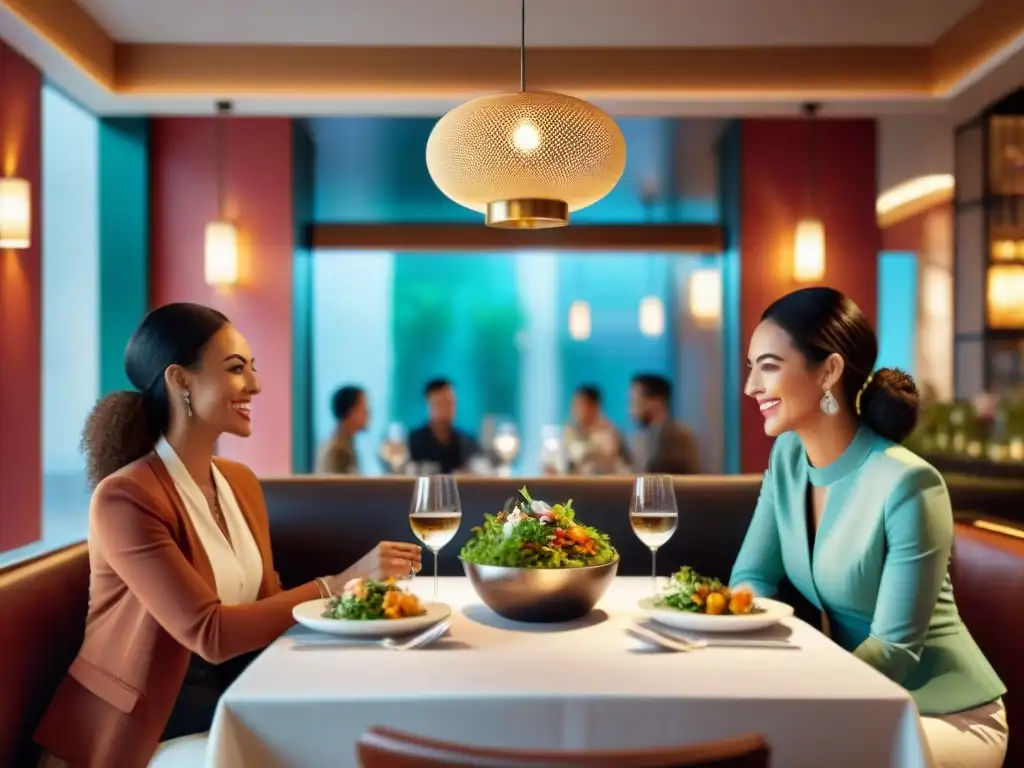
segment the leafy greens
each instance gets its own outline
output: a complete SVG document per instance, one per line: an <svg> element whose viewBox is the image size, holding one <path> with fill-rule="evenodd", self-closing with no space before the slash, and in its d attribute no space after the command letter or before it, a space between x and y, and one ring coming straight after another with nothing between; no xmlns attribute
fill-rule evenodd
<svg viewBox="0 0 1024 768"><path fill-rule="evenodd" d="M542 501L533 500L525 486L518 492L523 500L516 499L497 515L486 515L482 525L473 528L471 537L462 550L460 556L465 561L477 564L525 568L569 568L602 565L618 560L618 554L605 533L577 521L571 499L564 503L551 506Z"/></svg>

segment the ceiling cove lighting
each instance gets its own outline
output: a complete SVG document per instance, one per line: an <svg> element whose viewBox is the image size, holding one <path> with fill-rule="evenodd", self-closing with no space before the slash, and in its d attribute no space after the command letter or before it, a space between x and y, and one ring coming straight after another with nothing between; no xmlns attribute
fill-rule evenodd
<svg viewBox="0 0 1024 768"><path fill-rule="evenodd" d="M907 180L890 188L878 196L876 203L876 213L880 226L889 226L924 210L933 205L952 199L955 185L954 175L950 174L928 174Z"/></svg>
<svg viewBox="0 0 1024 768"><path fill-rule="evenodd" d="M439 119L426 144L426 163L430 176L440 191L459 205L485 214L487 226L512 229L534 229L567 226L570 213L584 208L604 198L616 185L625 169L626 147L623 135L613 119L593 104L567 95L526 90L526 2L521 0L520 91L484 96L458 106Z"/></svg>

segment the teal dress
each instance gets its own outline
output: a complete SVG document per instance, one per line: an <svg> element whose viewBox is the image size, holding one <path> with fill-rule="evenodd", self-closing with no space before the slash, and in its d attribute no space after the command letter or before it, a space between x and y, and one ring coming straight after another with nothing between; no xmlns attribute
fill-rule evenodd
<svg viewBox="0 0 1024 768"><path fill-rule="evenodd" d="M816 607L827 614L832 640L910 691L922 715L940 715L966 710L994 701L1007 691L959 617L948 571L953 535L953 519L949 494L938 471L911 452L862 426L840 459L821 469L811 466L797 434L783 433L775 442L754 515L729 581L732 585L749 584L759 596L772 596L784 575ZM826 505L812 547L808 513L811 486L828 486Z"/></svg>

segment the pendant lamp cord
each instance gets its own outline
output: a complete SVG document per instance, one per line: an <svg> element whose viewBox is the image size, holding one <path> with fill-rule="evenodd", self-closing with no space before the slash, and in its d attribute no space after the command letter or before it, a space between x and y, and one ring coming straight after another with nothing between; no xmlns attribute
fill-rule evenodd
<svg viewBox="0 0 1024 768"><path fill-rule="evenodd" d="M232 109L231 101L217 101L216 106L217 116L215 128L216 195L217 193L218 218L223 219L225 215L226 203L225 197L224 170L223 129L223 122Z"/></svg>
<svg viewBox="0 0 1024 768"><path fill-rule="evenodd" d="M526 0L521 0L521 34L520 57L520 86L521 92L525 92L526 87Z"/></svg>
<svg viewBox="0 0 1024 768"><path fill-rule="evenodd" d="M807 199L805 215L818 215L817 206L816 140L815 119L820 107L818 103L807 103L803 106L806 118L808 134L807 140L808 152L806 195Z"/></svg>

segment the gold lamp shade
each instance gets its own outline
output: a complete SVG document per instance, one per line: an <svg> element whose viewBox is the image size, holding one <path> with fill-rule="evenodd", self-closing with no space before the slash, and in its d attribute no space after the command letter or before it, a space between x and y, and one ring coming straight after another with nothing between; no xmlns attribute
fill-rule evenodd
<svg viewBox="0 0 1024 768"><path fill-rule="evenodd" d="M606 196L615 186L625 169L626 143L615 121L599 108L583 100L556 93L522 91L481 97L456 107L439 120L428 139L426 150L427 168L435 184L448 198L467 208L486 214L486 223L492 227L533 229L568 225L569 213L589 206Z"/></svg>

